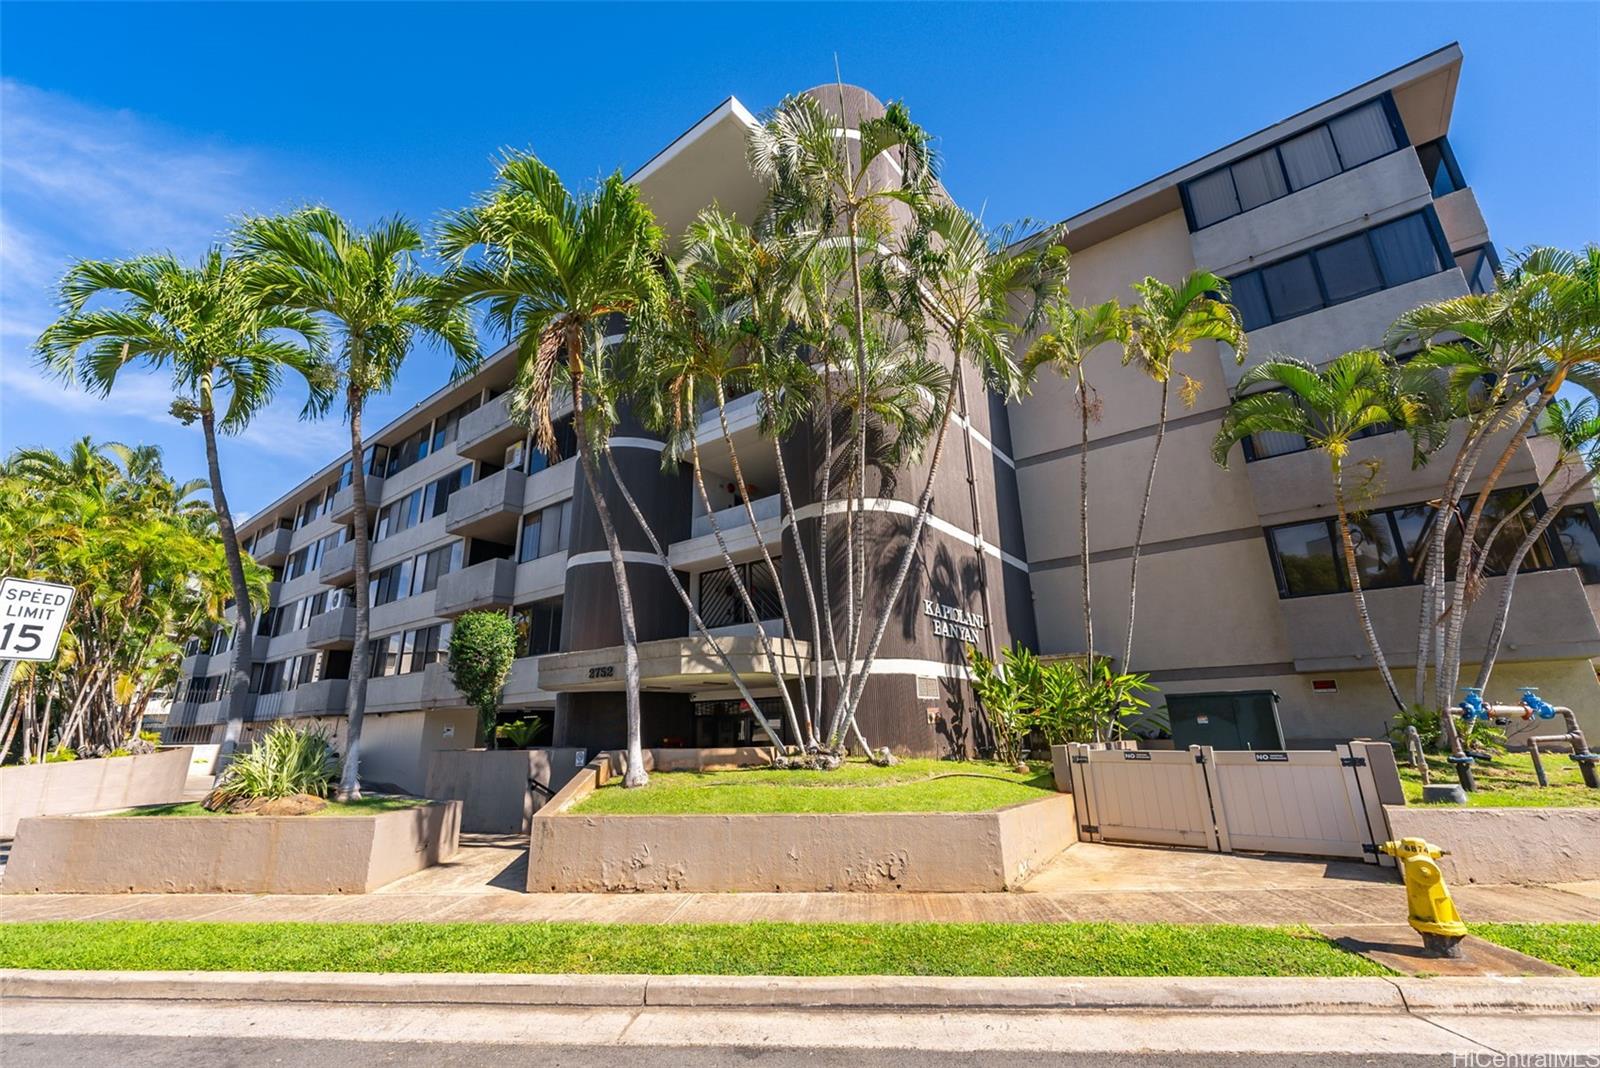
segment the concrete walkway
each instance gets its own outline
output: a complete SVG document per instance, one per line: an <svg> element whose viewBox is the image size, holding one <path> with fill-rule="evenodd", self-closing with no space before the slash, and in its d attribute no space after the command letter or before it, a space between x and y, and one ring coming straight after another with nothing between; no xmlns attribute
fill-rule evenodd
<svg viewBox="0 0 1600 1068"><path fill-rule="evenodd" d="M770 893L526 894L526 839L521 836L463 836L463 847L451 861L366 895L0 895L0 923L68 919L161 919L205 921L494 922L582 921L616 923L813 922L1052 922L1075 921L1351 925L1404 923L1405 894L1392 869L1353 863L1077 843L1043 870L1019 893ZM1469 886L1452 888L1467 922L1600 922L1600 883L1564 886Z"/></svg>

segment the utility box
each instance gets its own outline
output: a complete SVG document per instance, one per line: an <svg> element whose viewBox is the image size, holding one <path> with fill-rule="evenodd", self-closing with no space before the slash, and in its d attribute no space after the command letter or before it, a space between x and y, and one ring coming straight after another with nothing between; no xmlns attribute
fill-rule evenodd
<svg viewBox="0 0 1600 1068"><path fill-rule="evenodd" d="M1172 737L1176 748L1182 751L1191 745L1209 746L1218 750L1283 750L1285 746L1278 711L1278 695L1270 689L1228 692L1167 694L1167 706Z"/></svg>

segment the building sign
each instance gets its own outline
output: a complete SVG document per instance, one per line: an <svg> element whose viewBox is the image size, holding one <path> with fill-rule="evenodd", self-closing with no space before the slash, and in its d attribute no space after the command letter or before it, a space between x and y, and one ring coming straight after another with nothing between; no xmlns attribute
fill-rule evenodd
<svg viewBox="0 0 1600 1068"><path fill-rule="evenodd" d="M75 591L72 586L7 577L0 581L0 660L48 661L54 659L61 634L67 621Z"/></svg>
<svg viewBox="0 0 1600 1068"><path fill-rule="evenodd" d="M933 632L936 637L956 639L967 644L977 644L986 625L984 617L980 614L972 613L953 605L945 604L928 599L922 599L923 614L933 619Z"/></svg>

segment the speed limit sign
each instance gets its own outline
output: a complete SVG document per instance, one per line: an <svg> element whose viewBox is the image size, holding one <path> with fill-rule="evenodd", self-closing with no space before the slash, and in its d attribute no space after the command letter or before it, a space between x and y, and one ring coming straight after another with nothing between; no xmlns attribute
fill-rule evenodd
<svg viewBox="0 0 1600 1068"><path fill-rule="evenodd" d="M7 577L0 580L0 660L50 661L55 657L60 638L68 618L75 590L72 586Z"/></svg>

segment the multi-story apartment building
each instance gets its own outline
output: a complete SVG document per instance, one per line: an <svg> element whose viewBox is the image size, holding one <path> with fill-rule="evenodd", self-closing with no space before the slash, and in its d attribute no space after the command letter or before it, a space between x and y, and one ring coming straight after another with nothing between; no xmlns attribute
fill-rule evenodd
<svg viewBox="0 0 1600 1068"><path fill-rule="evenodd" d="M619 632L609 564L568 430L558 458L540 455L506 413L514 356L503 350L472 377L445 387L375 435L364 468L371 515L354 516L348 462L335 461L243 525L252 554L279 574L258 631L255 717L341 721L352 641L350 524L365 521L372 535L372 642L365 767L371 779L418 787L429 750L472 745L474 720L442 668L451 619L470 608L514 611L524 637L505 695L506 708L540 710L556 744L609 748L623 740ZM1378 342L1397 314L1422 302L1490 287L1498 257L1447 136L1462 56L1453 44L1066 220L1074 300L1133 299L1128 285L1150 274L1172 282L1201 265L1229 278L1250 335L1249 361L1283 353L1318 361ZM1381 733L1391 709L1372 669L1335 551L1327 461L1281 434L1245 443L1226 471L1210 461L1210 445L1241 368L1227 351L1204 344L1181 360L1201 392L1169 421L1141 562L1132 670L1147 672L1165 695L1275 693L1290 745ZM1017 641L1057 655L1083 652L1077 535L1078 421L1069 385L1047 373L1020 404L1001 405L969 371L920 556L861 713L872 742L912 752L970 751L985 744L964 683L963 644L997 650ZM1567 510L1525 567L1495 681L1534 686L1591 720L1600 710L1600 688L1590 658L1600 656L1600 524L1590 499ZM1091 357L1088 373L1102 403L1088 446L1097 652L1118 655L1127 618L1128 559L1155 431L1159 388L1109 350ZM643 648L645 744L728 745L754 739L753 722L685 614L640 531L621 523ZM1381 639L1406 688L1421 601L1409 559L1430 516L1439 470L1413 470L1404 434L1376 434L1358 443L1354 463L1374 462L1361 526L1363 579ZM709 624L737 664L759 665L755 626L729 592L720 553L685 473L662 473L660 439L630 422L611 439L619 467ZM781 514L774 465L756 430L754 396L728 407L746 481L737 488L713 412L700 426L708 475L741 564L759 557L738 491L750 496L793 601L801 597L792 539L816 520L813 444L797 438L783 446L797 488L795 515ZM751 219L766 196L743 162L752 113L730 97L631 176L670 234L710 202ZM223 647L191 650L168 736L195 741L219 730ZM891 485L869 486L874 537L886 548L903 535L922 472L913 468ZM1553 447L1528 438L1500 486L1531 487L1551 470ZM776 593L760 567L749 569L757 609L776 617ZM1467 626L1466 648L1482 648L1493 588ZM853 88L843 95L847 121L880 104ZM833 86L818 98L839 107Z"/></svg>

